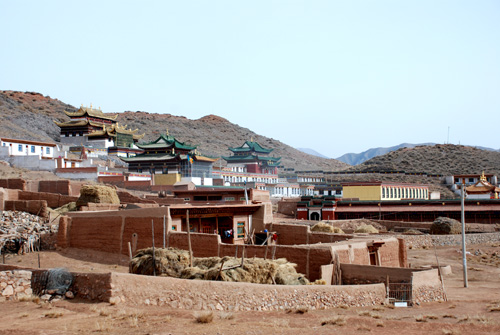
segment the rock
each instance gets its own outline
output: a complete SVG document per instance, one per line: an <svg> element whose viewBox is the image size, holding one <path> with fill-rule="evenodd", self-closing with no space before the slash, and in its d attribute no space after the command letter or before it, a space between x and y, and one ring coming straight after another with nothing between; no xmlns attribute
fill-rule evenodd
<svg viewBox="0 0 500 335"><path fill-rule="evenodd" d="M430 229L430 234L435 235L441 235L460 234L461 232L461 223L458 221L454 219L445 217L438 217L433 223Z"/></svg>
<svg viewBox="0 0 500 335"><path fill-rule="evenodd" d="M47 301L48 301L53 297L49 294L45 294L40 297L42 299L40 300Z"/></svg>
<svg viewBox="0 0 500 335"><path fill-rule="evenodd" d="M3 296L10 296L14 294L14 289L12 285L9 285L3 290L2 295Z"/></svg>
<svg viewBox="0 0 500 335"><path fill-rule="evenodd" d="M68 299L74 299L74 295L72 291L68 291L65 293L65 297Z"/></svg>

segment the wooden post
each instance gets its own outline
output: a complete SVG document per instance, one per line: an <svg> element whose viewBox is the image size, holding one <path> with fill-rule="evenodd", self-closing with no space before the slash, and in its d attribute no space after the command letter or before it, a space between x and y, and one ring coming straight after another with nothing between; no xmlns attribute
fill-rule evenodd
<svg viewBox="0 0 500 335"><path fill-rule="evenodd" d="M133 256L132 253L132 249L131 244L132 243L128 242L128 247L130 260L132 260Z"/></svg>
<svg viewBox="0 0 500 335"><path fill-rule="evenodd" d="M38 268L40 268L41 267L40 262L40 254L39 250L37 254L38 258Z"/></svg>
<svg viewBox="0 0 500 335"><path fill-rule="evenodd" d="M238 245L236 245L235 258L237 258L238 254Z"/></svg>
<svg viewBox="0 0 500 335"><path fill-rule="evenodd" d="M163 247L165 250L166 246L166 217L164 214L163 219Z"/></svg>
<svg viewBox="0 0 500 335"><path fill-rule="evenodd" d="M152 251L153 269L153 276L156 276L156 266L155 253L155 249L154 232L154 220L152 220Z"/></svg>
<svg viewBox="0 0 500 335"><path fill-rule="evenodd" d="M193 267L193 253L191 243L190 227L189 218L189 210L186 211L187 230L188 240L188 244L190 259L190 267Z"/></svg>
<svg viewBox="0 0 500 335"><path fill-rule="evenodd" d="M245 255L245 245L243 245L242 254L241 263L241 267L243 267Z"/></svg>
<svg viewBox="0 0 500 335"><path fill-rule="evenodd" d="M215 279L216 280L218 280L220 277L223 267L224 264L224 260L222 260L220 268L218 273Z"/></svg>
<svg viewBox="0 0 500 335"><path fill-rule="evenodd" d="M265 244L266 242L266 245L264 259L267 259L268 250L269 242L269 232L267 232L266 239Z"/></svg>
<svg viewBox="0 0 500 335"><path fill-rule="evenodd" d="M276 259L275 258L276 249L276 245L273 245L272 260Z"/></svg>

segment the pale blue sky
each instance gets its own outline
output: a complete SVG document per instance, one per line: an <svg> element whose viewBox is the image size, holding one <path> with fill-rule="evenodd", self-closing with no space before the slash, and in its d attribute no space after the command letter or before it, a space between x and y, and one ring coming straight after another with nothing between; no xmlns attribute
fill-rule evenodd
<svg viewBox="0 0 500 335"><path fill-rule="evenodd" d="M196 119L208 114L216 114L244 127L296 147L310 147L332 158L348 152L360 152L372 147L390 146L402 143L445 142L450 126L450 142L499 148L498 131L500 124L500 1L403 1L119 1L16 1L0 0L0 89L38 92L77 106L92 103L107 112L142 111L180 115Z"/></svg>

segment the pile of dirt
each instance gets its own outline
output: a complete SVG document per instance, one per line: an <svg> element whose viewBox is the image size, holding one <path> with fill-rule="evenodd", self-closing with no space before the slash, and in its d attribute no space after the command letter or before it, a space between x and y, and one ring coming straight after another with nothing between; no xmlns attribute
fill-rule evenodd
<svg viewBox="0 0 500 335"><path fill-rule="evenodd" d="M121 204L115 188L109 186L101 185L83 185L80 191L80 196L75 204L78 206L84 206L90 203L98 203L117 204Z"/></svg>
<svg viewBox="0 0 500 335"><path fill-rule="evenodd" d="M376 234L380 232L374 227L370 224L371 225L362 225L358 227L354 230L354 233L365 233Z"/></svg>
<svg viewBox="0 0 500 335"><path fill-rule="evenodd" d="M311 231L317 232L336 233L344 234L344 232L341 228L337 227L335 227L327 223L323 222L320 222L311 227Z"/></svg>
<svg viewBox="0 0 500 335"><path fill-rule="evenodd" d="M304 275L296 272L296 264L290 263L286 259L268 260L260 258L252 258L244 259L243 264L241 258L225 257L193 258L193 267L189 267L189 255L188 251L173 248L161 249L155 249L155 262L153 262L153 252L152 248L148 248L139 250L131 261L129 269L131 273L146 275L153 275L153 268L154 266L156 275L187 279L212 280L236 282L244 282L262 284L297 285L307 285L309 282Z"/></svg>
<svg viewBox="0 0 500 335"><path fill-rule="evenodd" d="M446 217L438 217L433 223L431 226L430 230L430 234L435 235L444 235L457 234L461 234L461 223L458 221L454 219Z"/></svg>

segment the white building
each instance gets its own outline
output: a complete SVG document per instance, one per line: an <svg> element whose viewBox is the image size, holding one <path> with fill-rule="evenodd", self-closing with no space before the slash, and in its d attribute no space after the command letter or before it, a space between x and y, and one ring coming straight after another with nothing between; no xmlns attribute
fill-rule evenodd
<svg viewBox="0 0 500 335"><path fill-rule="evenodd" d="M0 146L8 148L8 156L38 156L41 158L54 158L55 154L59 152L57 145L53 143L32 141L15 139L5 138L0 138Z"/></svg>

